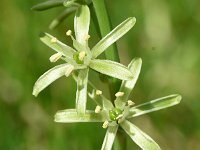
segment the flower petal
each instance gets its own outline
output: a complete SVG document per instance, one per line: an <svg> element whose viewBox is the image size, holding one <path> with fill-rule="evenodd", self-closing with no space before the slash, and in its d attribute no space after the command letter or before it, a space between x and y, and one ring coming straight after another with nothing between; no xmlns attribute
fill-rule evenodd
<svg viewBox="0 0 200 150"><path fill-rule="evenodd" d="M140 58L134 58L131 62L128 67L130 71L131 71L133 76L132 80L123 81L122 83L119 91L124 93L124 94L122 97L118 97L115 101L115 103L116 107L121 108L123 108L125 105L131 92L134 87L139 76L142 64L142 59Z"/></svg>
<svg viewBox="0 0 200 150"><path fill-rule="evenodd" d="M133 78L132 74L128 69L128 68L121 64L113 61L108 60L104 60L94 59L93 61L92 59L89 65L91 68L103 74L116 78L123 80L129 80Z"/></svg>
<svg viewBox="0 0 200 150"><path fill-rule="evenodd" d="M91 51L92 51L93 58L96 58L97 57L111 45L115 42L125 34L133 27L136 22L136 18L132 17L131 17L127 19L119 25L108 34L102 39L93 47Z"/></svg>
<svg viewBox="0 0 200 150"><path fill-rule="evenodd" d="M57 40L55 41L57 42L52 42L53 37L54 38L56 38L47 33L41 33L40 38L41 41L48 46L57 52L59 52L63 54L64 56L68 57L73 58L73 53L74 55L75 50L72 48Z"/></svg>
<svg viewBox="0 0 200 150"><path fill-rule="evenodd" d="M104 138L104 140L101 150L111 150L112 148L113 142L114 144L114 139L115 139L118 128L118 126L109 126L107 130L106 134Z"/></svg>
<svg viewBox="0 0 200 150"><path fill-rule="evenodd" d="M143 104L133 107L130 109L130 113L129 118L138 116L152 112L169 107L179 104L182 98L180 95L176 94L172 95L170 95L165 97L159 98Z"/></svg>
<svg viewBox="0 0 200 150"><path fill-rule="evenodd" d="M71 8L67 8L63 11L55 18L53 19L49 26L50 29L53 29L57 27L63 20L74 12L76 12L74 11L78 8L74 7L69 7Z"/></svg>
<svg viewBox="0 0 200 150"><path fill-rule="evenodd" d="M79 74L77 80L77 84L76 99L76 108L77 112L80 116L84 115L86 110L87 94L87 89L88 77L88 73L89 69L87 68L85 69L79 70Z"/></svg>
<svg viewBox="0 0 200 150"><path fill-rule="evenodd" d="M63 123L67 123L84 122L103 122L105 119L103 114L101 113L96 114L94 111L90 110L86 110L86 112L84 116L77 115L79 114L77 113L76 109L65 109L67 110L62 110L57 112L55 115L54 121L57 122Z"/></svg>
<svg viewBox="0 0 200 150"><path fill-rule="evenodd" d="M90 20L90 13L89 9L87 5L81 5L78 9L75 16L74 21L74 26L76 39L79 43L83 45L87 45L87 38L89 30Z"/></svg>
<svg viewBox="0 0 200 150"><path fill-rule="evenodd" d="M157 143L150 137L147 134L140 130L140 129L130 122L126 120L124 121L120 124L125 131L131 138L141 149L146 150L161 150L161 149Z"/></svg>
<svg viewBox="0 0 200 150"><path fill-rule="evenodd" d="M64 75L65 75L65 74L68 70L72 68L72 65L68 64L60 64L62 65L55 66L55 67L51 69L46 72L41 76L39 78L36 82L33 88L33 93L31 93L35 96L36 96L44 89L53 82Z"/></svg>

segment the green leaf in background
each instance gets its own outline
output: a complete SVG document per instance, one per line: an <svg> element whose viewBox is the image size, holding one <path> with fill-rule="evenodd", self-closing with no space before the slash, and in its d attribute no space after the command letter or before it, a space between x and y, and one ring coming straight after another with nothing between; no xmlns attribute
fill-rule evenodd
<svg viewBox="0 0 200 150"><path fill-rule="evenodd" d="M104 60L94 59L93 61L92 59L89 65L91 68L103 74L116 78L123 80L129 80L133 78L132 74L128 69L128 68L123 65L119 63L108 60Z"/></svg>
<svg viewBox="0 0 200 150"><path fill-rule="evenodd" d="M150 137L129 121L126 120L124 121L120 124L121 126L125 131L131 138L141 149L146 150L161 150L158 144Z"/></svg>
<svg viewBox="0 0 200 150"><path fill-rule="evenodd" d="M80 70L79 73L77 81L77 85L76 98L76 107L77 113L81 116L85 114L87 99L87 91L88 77L88 73L89 69L88 68L86 69Z"/></svg>
<svg viewBox="0 0 200 150"><path fill-rule="evenodd" d="M180 95L176 94L172 95L170 95L165 97L159 98L143 104L133 107L130 110L130 114L133 114L129 116L129 118L138 116L152 112L169 107L179 104L182 98Z"/></svg>
<svg viewBox="0 0 200 150"><path fill-rule="evenodd" d="M67 0L49 0L44 2L43 2L36 5L31 8L33 10L37 11L41 11L49 9L54 7L63 6L63 2Z"/></svg>
<svg viewBox="0 0 200 150"><path fill-rule="evenodd" d="M67 17L76 11L77 8L75 7L69 7L71 8L67 8L63 11L54 19L52 21L49 26L50 29L54 29L55 28Z"/></svg>
<svg viewBox="0 0 200 150"><path fill-rule="evenodd" d="M65 74L69 69L71 72L71 69L73 66L69 64L63 64L56 66L53 68L44 73L36 82L33 88L33 90L32 94L35 96L36 96L44 89L53 82L59 78L65 75Z"/></svg>
<svg viewBox="0 0 200 150"><path fill-rule="evenodd" d="M111 45L115 42L125 34L134 26L136 22L136 18L132 17L130 17L120 24L108 34L102 39L93 47L91 51L92 51L93 58L96 58L97 57Z"/></svg>
<svg viewBox="0 0 200 150"><path fill-rule="evenodd" d="M65 109L67 110L62 110L57 112L55 115L54 121L57 122L63 123L67 123L84 122L103 122L105 119L104 115L103 115L100 113L96 114L94 111L88 110L86 111L84 116L77 115L79 114L77 113L76 109Z"/></svg>
<svg viewBox="0 0 200 150"><path fill-rule="evenodd" d="M131 62L128 67L131 72L132 72L133 78L131 80L123 81L122 83L119 91L124 93L125 94L121 97L117 97L117 100L116 98L115 103L116 107L121 108L123 108L126 103L126 101L127 101L130 94L134 87L139 76L142 64L142 59L140 58L134 58Z"/></svg>
<svg viewBox="0 0 200 150"><path fill-rule="evenodd" d="M61 42L51 35L47 33L41 33L40 36L40 40L45 44L57 52L62 53L62 55L68 57L73 58L73 55L76 51L72 48L68 46ZM55 39L54 40L54 41L51 40Z"/></svg>
<svg viewBox="0 0 200 150"><path fill-rule="evenodd" d="M112 146L114 142L118 128L118 126L109 126L108 128L105 136L104 139L101 150L111 150L112 148Z"/></svg>
<svg viewBox="0 0 200 150"><path fill-rule="evenodd" d="M74 26L76 39L79 43L83 45L87 45L87 41L88 41L87 39L89 30L90 20L90 12L88 7L89 6L84 5L80 6L76 12L76 14L74 20Z"/></svg>

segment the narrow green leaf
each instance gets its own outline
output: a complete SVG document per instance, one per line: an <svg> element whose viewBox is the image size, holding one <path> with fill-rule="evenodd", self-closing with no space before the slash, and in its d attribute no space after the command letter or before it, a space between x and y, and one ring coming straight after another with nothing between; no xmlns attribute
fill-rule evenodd
<svg viewBox="0 0 200 150"><path fill-rule="evenodd" d="M87 5L81 5L78 9L75 16L74 21L74 26L76 39L79 43L83 45L87 45L87 41L88 41L87 39L89 30L90 20L90 13L89 9Z"/></svg>
<svg viewBox="0 0 200 150"><path fill-rule="evenodd" d="M77 84L76 99L76 109L78 113L80 116L84 115L86 110L87 94L87 89L88 77L88 73L89 69L87 68L88 69L83 69L79 71L78 79Z"/></svg>
<svg viewBox="0 0 200 150"><path fill-rule="evenodd" d="M132 74L128 69L128 68L123 65L119 63L108 60L104 60L94 59L93 61L92 59L89 65L91 68L103 74L116 78L123 80L129 80L133 78Z"/></svg>
<svg viewBox="0 0 200 150"><path fill-rule="evenodd" d="M176 94L172 95L170 95L165 97L159 98L143 104L133 107L130 110L130 114L129 118L138 116L152 112L169 107L179 104L182 98L180 95Z"/></svg>
<svg viewBox="0 0 200 150"><path fill-rule="evenodd" d="M147 134L140 130L140 129L130 122L126 120L124 121L120 124L125 131L131 138L141 149L146 150L161 150L161 149L157 143L150 137Z"/></svg>
<svg viewBox="0 0 200 150"><path fill-rule="evenodd" d="M104 142L103 142L101 150L111 150L112 148L112 146L114 142L118 128L118 126L109 126L107 130L106 134L104 138Z"/></svg>
<svg viewBox="0 0 200 150"><path fill-rule="evenodd" d="M74 12L76 12L74 11L78 8L74 7L69 7L71 8L67 8L62 12L54 19L53 20L50 24L49 27L50 29L54 29L55 28L66 18Z"/></svg>
<svg viewBox="0 0 200 150"><path fill-rule="evenodd" d="M52 42L53 37L54 38L56 38L47 33L41 33L40 38L41 41L48 46L57 52L59 52L63 54L64 56L69 57L73 59L73 55L75 52L76 51L72 48L57 40L55 41L57 42Z"/></svg>
<svg viewBox="0 0 200 150"><path fill-rule="evenodd" d="M111 45L115 42L125 34L133 27L136 22L136 18L132 17L131 17L127 19L119 25L108 34L93 47L92 50L93 58L96 58L97 57Z"/></svg>
<svg viewBox="0 0 200 150"><path fill-rule="evenodd" d="M53 82L64 75L65 75L66 72L70 69L71 69L72 65L68 64L62 64L57 66L56 66L53 68L44 73L36 82L33 88L33 93L31 93L35 96L36 96L44 89Z"/></svg>
<svg viewBox="0 0 200 150"><path fill-rule="evenodd" d="M98 113L98 114L91 110L86 110L85 115L83 116L78 115L77 111L75 110L77 109L65 109L67 110L62 110L57 112L55 115L54 121L57 122L63 123L67 123L84 122L103 122L105 119L103 114L102 113Z"/></svg>
<svg viewBox="0 0 200 150"><path fill-rule="evenodd" d="M117 107L123 109L124 105L125 107L126 102L128 99L130 94L134 87L139 76L142 64L142 59L140 58L134 58L131 62L128 67L130 71L131 71L133 76L132 80L123 81L122 83L119 91L122 92L124 92L124 95L122 97L118 97L115 101L116 108Z"/></svg>
<svg viewBox="0 0 200 150"><path fill-rule="evenodd" d="M41 11L49 9L54 7L63 6L63 2L67 0L49 0L44 2L43 2L36 5L31 8L32 10Z"/></svg>

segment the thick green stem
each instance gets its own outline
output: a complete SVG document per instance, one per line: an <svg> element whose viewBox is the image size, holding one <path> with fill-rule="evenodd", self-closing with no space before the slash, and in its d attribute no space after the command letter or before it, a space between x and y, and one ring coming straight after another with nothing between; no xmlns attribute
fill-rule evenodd
<svg viewBox="0 0 200 150"><path fill-rule="evenodd" d="M105 0L92 0L94 5L95 11L97 18L99 26L99 30L101 34L101 37L103 37L107 35L112 29L109 17L105 3ZM120 63L119 56L116 44L112 44L105 52L105 55L106 59L112 60ZM119 86L120 84L119 80L112 78L112 79L108 81L110 82L109 85L111 98L114 102L115 96L114 98L115 93L119 90Z"/></svg>

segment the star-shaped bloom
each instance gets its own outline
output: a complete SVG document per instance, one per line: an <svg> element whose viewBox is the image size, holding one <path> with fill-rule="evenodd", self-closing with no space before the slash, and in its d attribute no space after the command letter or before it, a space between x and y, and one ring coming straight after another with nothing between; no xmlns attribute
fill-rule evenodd
<svg viewBox="0 0 200 150"><path fill-rule="evenodd" d="M103 128L108 128L102 145L102 150L111 150L119 125L141 149L148 150L160 150L159 145L150 137L145 133L138 128L138 127L131 123L130 119L142 115L162 109L173 106L177 104L181 101L181 96L177 94L171 95L153 100L149 102L135 106L135 103L129 99L130 93L134 87L139 75L141 69L142 61L140 58L136 58L129 64L129 68L134 76L134 78L130 80L122 82L119 92L115 93L116 98L113 105L110 101L103 96L101 91L96 89L92 84L93 89L94 89L90 96L97 104L95 111L91 110L87 110L85 116L83 117L78 116L76 111L73 109L68 109L57 112L55 116L55 122L65 123L86 122L103 122Z"/></svg>
<svg viewBox="0 0 200 150"><path fill-rule="evenodd" d="M58 65L44 73L36 82L33 89L33 95L37 96L40 92L54 81L61 77L65 75L69 76L74 70L78 72L77 86L76 99L76 108L79 114L84 114L86 109L87 91L88 75L89 69L92 69L103 74L116 78L123 80L129 80L133 78L133 76L129 69L125 66L119 63L108 60L101 60L96 58L106 50L109 46L115 42L131 29L135 25L136 19L131 17L127 19L119 25L97 43L91 50L88 46L88 40L90 36L88 34L90 22L90 12L88 6L83 5L78 8L74 20L75 39L72 35L72 31L70 29L66 34L72 38L74 48L70 47L59 41L54 37L47 33L43 33L40 38L42 42L57 52L57 53L51 56L50 59L51 62L55 62L59 59L63 59L66 63Z"/></svg>

